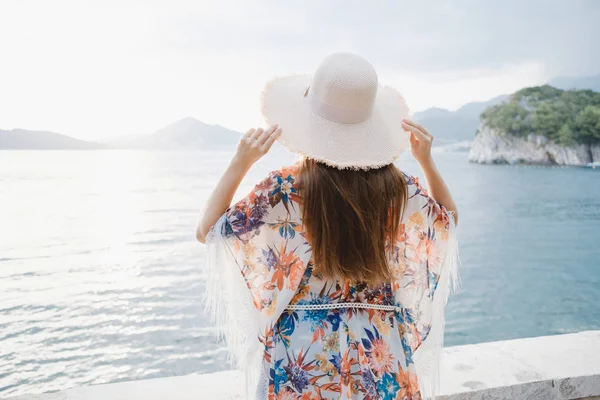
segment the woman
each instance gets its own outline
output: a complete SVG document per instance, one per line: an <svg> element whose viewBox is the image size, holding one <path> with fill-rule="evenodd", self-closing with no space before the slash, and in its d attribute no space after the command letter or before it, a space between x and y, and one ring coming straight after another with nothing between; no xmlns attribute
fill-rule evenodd
<svg viewBox="0 0 600 400"><path fill-rule="evenodd" d="M392 88L379 86L374 68L360 56L340 52L326 58L312 76L294 76L272 80L263 91L262 110L267 122L276 121L269 129L251 129L241 138L237 152L209 199L197 230L197 239L208 244L208 300L218 325L222 328L234 362L245 371L247 396L259 399L417 399L434 396L443 337L443 311L451 282L455 281L457 252L454 231L457 215L456 206L430 155L432 136L423 127L406 119L409 112L402 97ZM270 149L275 140L304 157L301 162L273 172L255 187L247 197L230 207L232 197L249 168ZM426 178L430 196L415 178L401 173L392 162L409 145Z"/></svg>

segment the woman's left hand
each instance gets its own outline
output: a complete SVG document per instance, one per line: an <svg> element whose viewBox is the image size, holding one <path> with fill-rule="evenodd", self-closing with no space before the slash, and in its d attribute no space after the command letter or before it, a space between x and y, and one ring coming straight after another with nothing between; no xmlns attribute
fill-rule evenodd
<svg viewBox="0 0 600 400"><path fill-rule="evenodd" d="M252 129L248 130L242 137L238 145L234 160L239 162L249 167L252 165L268 152L277 138L281 134L282 130L276 123L264 131L262 128Z"/></svg>

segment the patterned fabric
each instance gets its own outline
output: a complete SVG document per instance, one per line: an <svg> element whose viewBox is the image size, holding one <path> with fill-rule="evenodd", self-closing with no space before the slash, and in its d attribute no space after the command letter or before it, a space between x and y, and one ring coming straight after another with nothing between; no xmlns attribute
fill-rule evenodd
<svg viewBox="0 0 600 400"><path fill-rule="evenodd" d="M390 261L396 278L393 282L377 285L345 280L328 280L319 275L312 262L312 253L303 231L297 185L298 165L293 165L274 172L256 186L248 196L228 209L221 219L215 234L227 249L249 292L253 310L248 318L254 328L237 328L256 336L245 339L249 346L252 340L260 342L259 381L263 382L257 393L257 398L274 400L293 399L422 399L414 356L428 337L435 319L436 307L444 309L445 299L436 305L434 299L446 266L449 237L453 231L453 222L449 213L428 195L416 178L404 175L408 186L409 198ZM285 310L288 305L315 305L350 302L395 306L395 311L353 308L338 308L319 310Z"/></svg>

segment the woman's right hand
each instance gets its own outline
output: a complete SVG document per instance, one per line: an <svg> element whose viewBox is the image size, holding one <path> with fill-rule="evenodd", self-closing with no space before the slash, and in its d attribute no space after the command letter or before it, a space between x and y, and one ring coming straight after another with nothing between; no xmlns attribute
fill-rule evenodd
<svg viewBox="0 0 600 400"><path fill-rule="evenodd" d="M433 139L433 135L427 131L424 127L412 121L403 118L402 123L403 130L410 132L410 144L411 152L419 164L423 165L431 161L431 148Z"/></svg>
<svg viewBox="0 0 600 400"><path fill-rule="evenodd" d="M275 141L282 131L277 124L275 124L265 130L261 128L248 130L242 137L238 145L234 160L239 162L249 168L251 166L269 151Z"/></svg>
<svg viewBox="0 0 600 400"><path fill-rule="evenodd" d="M426 180L430 196L442 205L449 211L454 213L454 219L456 226L458 223L458 211L454 200L435 164L431 155L431 149L433 137L424 127L411 121L404 119L402 122L403 129L411 133L410 142L411 152L420 165Z"/></svg>

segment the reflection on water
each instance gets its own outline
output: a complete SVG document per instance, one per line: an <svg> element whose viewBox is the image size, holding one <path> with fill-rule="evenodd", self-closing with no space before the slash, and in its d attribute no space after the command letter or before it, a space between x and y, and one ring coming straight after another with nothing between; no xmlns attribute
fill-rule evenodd
<svg viewBox="0 0 600 400"><path fill-rule="evenodd" d="M194 230L203 202L231 155L226 153L180 152L108 151L0 151L0 397L68 388L73 386L227 369L223 348L215 338L203 312L203 247L194 241ZM600 172L573 168L545 168L468 165L465 153L435 154L459 204L463 291L452 299L448 308L447 345L461 344L600 328L600 274L597 266L600 258ZM250 172L237 197L243 195L270 170L290 162L290 157L279 148ZM418 173L418 167L409 159L399 162L408 173Z"/></svg>

